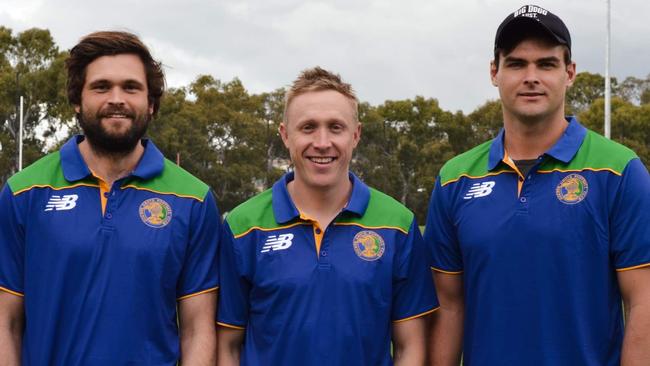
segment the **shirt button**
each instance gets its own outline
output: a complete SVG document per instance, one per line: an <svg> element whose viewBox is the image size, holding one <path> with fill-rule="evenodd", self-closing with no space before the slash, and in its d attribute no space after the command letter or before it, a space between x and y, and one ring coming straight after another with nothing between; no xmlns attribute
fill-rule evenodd
<svg viewBox="0 0 650 366"><path fill-rule="evenodd" d="M520 202L525 203L527 201L526 197L521 197L520 200Z"/></svg>
<svg viewBox="0 0 650 366"><path fill-rule="evenodd" d="M520 182L524 180L524 178L523 177L519 177L519 180Z"/></svg>
<svg viewBox="0 0 650 366"><path fill-rule="evenodd" d="M316 228L315 231L316 234L321 234L321 229L320 228Z"/></svg>
<svg viewBox="0 0 650 366"><path fill-rule="evenodd" d="M323 250L322 252L321 250L321 256L326 257L327 256L327 252Z"/></svg>
<svg viewBox="0 0 650 366"><path fill-rule="evenodd" d="M110 194L109 192L104 192L104 197L108 198Z"/></svg>
<svg viewBox="0 0 650 366"><path fill-rule="evenodd" d="M106 219L110 219L108 220L112 219L112 215L109 211L109 213L105 213L107 214L105 215Z"/></svg>

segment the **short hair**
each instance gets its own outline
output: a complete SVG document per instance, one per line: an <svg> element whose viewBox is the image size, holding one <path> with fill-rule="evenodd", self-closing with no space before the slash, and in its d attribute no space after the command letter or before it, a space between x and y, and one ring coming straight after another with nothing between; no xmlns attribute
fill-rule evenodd
<svg viewBox="0 0 650 366"><path fill-rule="evenodd" d="M494 61L496 69L498 70L501 55L509 55L518 45L524 41L533 39L542 41L551 45L556 45L563 46L563 57L565 65L571 64L571 52L568 46L560 42L549 34L541 32L531 27L523 29L506 42L504 42L503 46L494 50Z"/></svg>
<svg viewBox="0 0 650 366"><path fill-rule="evenodd" d="M288 108L293 99L300 95L304 94L308 92L332 90L340 93L346 97L352 102L355 121L358 121L358 100L356 95L350 84L343 82L339 74L336 74L317 66L315 67L303 70L285 94L284 109L284 121L287 122L287 114Z"/></svg>
<svg viewBox="0 0 650 366"><path fill-rule="evenodd" d="M67 95L70 104L81 105L81 96L86 76L87 66L96 59L103 56L111 56L123 54L133 54L138 56L144 65L147 83L149 104L153 106L153 115L157 113L165 87L165 78L161 63L153 59L149 50L136 35L128 32L116 31L98 31L90 34L82 38L79 43L70 50L70 56L65 62L67 73Z"/></svg>

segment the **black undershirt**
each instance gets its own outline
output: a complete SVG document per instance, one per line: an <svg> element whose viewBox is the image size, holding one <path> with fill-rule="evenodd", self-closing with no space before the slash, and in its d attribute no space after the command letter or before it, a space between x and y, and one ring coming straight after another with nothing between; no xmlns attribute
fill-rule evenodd
<svg viewBox="0 0 650 366"><path fill-rule="evenodd" d="M526 177L530 171L539 161L539 159L522 159L520 160L513 160L514 163L523 176L524 177Z"/></svg>

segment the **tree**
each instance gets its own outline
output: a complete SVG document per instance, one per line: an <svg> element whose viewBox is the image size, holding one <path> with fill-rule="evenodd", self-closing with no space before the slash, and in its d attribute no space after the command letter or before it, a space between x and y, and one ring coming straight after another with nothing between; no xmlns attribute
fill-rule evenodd
<svg viewBox="0 0 650 366"><path fill-rule="evenodd" d="M644 163L650 170L650 146L647 145L650 140L650 105L648 104L637 106L621 98L617 97L612 99L611 132L611 138L616 141L634 150ZM589 109L580 114L579 119L585 126L599 133L603 134L604 108L604 99L599 99L591 105Z"/></svg>
<svg viewBox="0 0 650 366"><path fill-rule="evenodd" d="M22 32L14 36L10 29L0 26L0 150L0 183L4 183L17 169L17 158L19 127L19 95L24 96L24 126L23 133L24 167L43 155L45 145L43 139L51 137L53 133L61 129L62 124L72 120L72 110L69 108L65 94L65 85L64 60L67 54L58 50L48 30L34 28Z"/></svg>
<svg viewBox="0 0 650 366"><path fill-rule="evenodd" d="M455 131L450 134L445 128L454 125L458 116L442 110L439 106L437 100L419 96L414 99L398 101L388 101L375 108L365 103L360 106L360 118L363 124L362 140L352 167L368 184L394 197L415 212L419 222L423 222L426 212L429 194L441 165L455 154L449 136L456 136Z"/></svg>
<svg viewBox="0 0 650 366"><path fill-rule="evenodd" d="M599 74L595 74L587 72L582 72L577 74L576 78L573 84L568 90L566 96L566 115L577 115L581 112L586 110L596 99L604 97L604 92L605 80L603 76ZM612 89L616 88L616 79L612 78Z"/></svg>
<svg viewBox="0 0 650 366"><path fill-rule="evenodd" d="M644 104L650 101L650 73L645 79L641 79L634 77L627 77L618 87L615 94L633 104Z"/></svg>
<svg viewBox="0 0 650 366"><path fill-rule="evenodd" d="M226 212L265 188L283 172L268 164L268 151L275 151L270 146L278 146L276 133L271 134L271 127L275 131L276 121L270 121L269 118L277 118L277 107L272 107L277 100L277 94L249 95L238 78L226 84L208 75L201 75L186 89L175 89L170 91L161 105L159 116L151 125L150 134L166 156L173 157L180 156L180 165L210 185L214 190L222 211ZM188 92L196 98L192 101L188 97Z"/></svg>

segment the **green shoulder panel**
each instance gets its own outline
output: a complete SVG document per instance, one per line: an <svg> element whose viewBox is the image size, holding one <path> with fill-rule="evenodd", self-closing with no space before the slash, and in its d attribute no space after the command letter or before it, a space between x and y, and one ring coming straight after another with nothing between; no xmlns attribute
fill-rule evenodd
<svg viewBox="0 0 650 366"><path fill-rule="evenodd" d="M182 168L165 158L163 173L151 179L147 180L134 179L127 182L123 185L123 188L133 187L131 188L150 190L158 193L175 195L183 197L193 198L202 202L209 191L209 186Z"/></svg>
<svg viewBox="0 0 650 366"><path fill-rule="evenodd" d="M338 219L336 223L354 223L366 227L377 228L382 227L397 228L407 233L409 232L414 216L410 210L393 198L375 189L370 188L370 199L367 209L362 217L348 216Z"/></svg>
<svg viewBox="0 0 650 366"><path fill-rule="evenodd" d="M58 151L43 157L21 171L17 173L8 180L8 184L14 194L20 193L35 187L40 187L63 188L71 186L73 184L66 180L63 174L61 167L60 155Z"/></svg>
<svg viewBox="0 0 650 366"><path fill-rule="evenodd" d="M244 202L235 208L227 215L226 220L234 236L240 235L255 227L265 229L271 229L281 226L277 224L274 216L272 204L272 189L268 189Z"/></svg>
<svg viewBox="0 0 650 366"><path fill-rule="evenodd" d="M567 164L555 160L551 160L541 165L539 171L566 170L609 170L620 175L631 160L638 156L630 149L614 141L607 139L601 135L589 130L583 142L575 157Z"/></svg>
<svg viewBox="0 0 650 366"><path fill-rule="evenodd" d="M481 177L488 174L488 158L492 140L490 140L467 151L453 158L443 165L439 173L442 185L443 185L456 180L463 176L472 177Z"/></svg>

